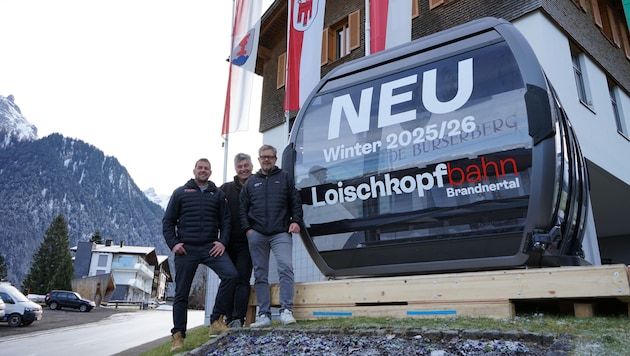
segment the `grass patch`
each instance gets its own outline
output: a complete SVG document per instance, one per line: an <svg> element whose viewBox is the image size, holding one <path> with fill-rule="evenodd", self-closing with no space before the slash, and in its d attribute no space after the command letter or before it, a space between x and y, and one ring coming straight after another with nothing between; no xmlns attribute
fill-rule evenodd
<svg viewBox="0 0 630 356"><path fill-rule="evenodd" d="M389 318L372 318L360 317L325 319L310 321L300 321L296 324L286 326L290 328L300 328L306 331L310 329L325 328L343 329L350 334L359 330L373 328L400 329L462 330L467 329L530 332L557 336L563 334L567 334L573 337L574 349L571 355L577 356L596 355L630 355L630 319L626 316L616 316L581 318L576 318L572 316L559 316L535 314L517 316L509 319L495 319L464 317L444 318L407 318L403 319ZM193 350L209 341L207 327L201 327L189 331L185 340L184 348L176 353L180 353ZM141 356L154 356L173 355L170 351L170 342L148 352L141 354ZM285 327L275 320L273 327L281 328Z"/></svg>
<svg viewBox="0 0 630 356"><path fill-rule="evenodd" d="M139 355L146 356L157 356L172 355L182 353L193 350L209 341L209 330L207 326L202 326L187 331L185 340L184 341L184 348L178 350L174 352L170 352L171 345L170 341L152 350L145 352Z"/></svg>

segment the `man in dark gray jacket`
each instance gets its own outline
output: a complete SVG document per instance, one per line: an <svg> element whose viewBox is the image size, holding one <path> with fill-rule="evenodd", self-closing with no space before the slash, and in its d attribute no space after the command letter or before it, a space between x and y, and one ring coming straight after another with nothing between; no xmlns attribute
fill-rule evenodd
<svg viewBox="0 0 630 356"><path fill-rule="evenodd" d="M261 169L249 178L241 190L240 197L240 211L241 227L246 233L254 269L255 283L254 287L259 307L259 314L251 327L271 326L270 293L268 280L270 252L273 252L277 265L280 288L280 321L284 324L290 324L296 321L292 314L294 295L294 278L292 258L292 234L300 232L300 227L303 223L303 215L300 198L296 188L293 177L276 166L277 156L277 151L273 146L263 145L259 150L259 162Z"/></svg>
<svg viewBox="0 0 630 356"><path fill-rule="evenodd" d="M222 318L232 309L228 306L232 303L238 274L231 260L225 251L230 235L230 214L225 193L216 186L209 178L212 173L210 163L207 159L203 158L197 161L193 170L194 178L189 180L185 185L176 189L169 200L163 219L163 235L168 246L174 254L176 291L173 306L172 351L182 348L186 334L188 299L192 281L199 264L204 264L213 270L221 280L210 319L210 337L228 330Z"/></svg>

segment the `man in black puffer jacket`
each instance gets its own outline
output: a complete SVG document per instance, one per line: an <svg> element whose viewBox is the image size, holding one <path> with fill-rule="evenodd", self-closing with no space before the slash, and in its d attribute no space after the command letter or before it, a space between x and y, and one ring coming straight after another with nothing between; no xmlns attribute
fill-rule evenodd
<svg viewBox="0 0 630 356"><path fill-rule="evenodd" d="M277 151L273 146L263 145L259 150L259 161L261 169L247 180L240 193L240 213L241 227L246 233L254 269L255 283L254 287L259 307L259 312L255 322L250 327L261 327L271 325L270 294L268 279L270 252L273 252L277 265L280 289L279 294L281 307L280 312L280 320L282 324L290 324L296 322L292 314L294 295L294 276L292 260L292 234L299 234L303 219L301 201L292 176L287 172L278 168L275 164L277 159Z"/></svg>
<svg viewBox="0 0 630 356"><path fill-rule="evenodd" d="M236 172L233 181L227 182L222 185L220 189L225 192L227 197L231 215L231 232L229 245L227 247L227 252L236 268L239 275L239 280L235 288L233 308L231 314L227 315L227 323L230 328L236 328L244 326L249 303L251 289L250 286L250 281L252 273L252 263L247 238L244 231L242 231L239 217L240 195L241 189L252 173L252 164L250 155L243 153L238 153L234 158L234 167Z"/></svg>
<svg viewBox="0 0 630 356"><path fill-rule="evenodd" d="M163 235L168 246L175 255L175 276L176 290L173 306L172 351L182 348L186 332L188 299L192 281L199 264L203 263L214 271L221 280L210 319L211 325L210 330L211 336L227 330L221 316L225 316L230 309L228 303L232 303L238 274L231 260L225 251L230 235L230 214L225 193L216 186L209 178L212 173L210 163L206 158L197 160L193 173L195 178L190 180L183 186L174 191L168 204L163 219Z"/></svg>

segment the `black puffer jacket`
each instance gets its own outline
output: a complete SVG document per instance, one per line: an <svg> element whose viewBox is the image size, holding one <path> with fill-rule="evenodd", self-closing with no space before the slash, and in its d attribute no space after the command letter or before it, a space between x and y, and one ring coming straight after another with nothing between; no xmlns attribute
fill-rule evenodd
<svg viewBox="0 0 630 356"><path fill-rule="evenodd" d="M240 218L243 231L252 229L265 235L271 235L288 231L289 226L293 221L303 226L303 215L301 201L293 179L286 171L274 167L266 176L260 170L249 178L241 190L240 199Z"/></svg>
<svg viewBox="0 0 630 356"><path fill-rule="evenodd" d="M163 234L166 242L171 250L179 242L191 245L201 245L210 243L218 240L225 246L229 245L230 228L230 214L225 193L219 189L213 182L209 181L207 189L203 193L192 178L183 186L178 188L174 191L168 204L162 221L163 225Z"/></svg>
<svg viewBox="0 0 630 356"><path fill-rule="evenodd" d="M241 183L238 179L238 176L234 176L234 181L224 183L220 188L226 195L231 216L231 228L230 243L234 244L243 243L247 244L247 238L244 231L241 228L239 213L239 197L242 187Z"/></svg>

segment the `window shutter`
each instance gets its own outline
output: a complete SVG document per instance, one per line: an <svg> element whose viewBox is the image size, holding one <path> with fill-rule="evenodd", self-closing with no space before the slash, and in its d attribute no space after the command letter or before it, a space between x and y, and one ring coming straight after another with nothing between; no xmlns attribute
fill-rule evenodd
<svg viewBox="0 0 630 356"><path fill-rule="evenodd" d="M330 49L329 40L329 36L328 34L330 30L328 27L323 29L322 36L322 45L321 52L320 65L324 65L328 63L330 55L329 54Z"/></svg>
<svg viewBox="0 0 630 356"><path fill-rule="evenodd" d="M581 9L586 10L587 8L587 4L586 0L580 0L579 3ZM592 0L590 1L595 1L593 0Z"/></svg>
<svg viewBox="0 0 630 356"><path fill-rule="evenodd" d="M602 24L601 14L599 9L598 2L597 0L592 0L591 3L591 7L593 14L593 20L594 22L600 30L603 28L603 22Z"/></svg>
<svg viewBox="0 0 630 356"><path fill-rule="evenodd" d="M348 15L348 28L350 32L349 39L349 47L348 47L350 51L360 47L360 10L356 10L358 11L353 12Z"/></svg>
<svg viewBox="0 0 630 356"><path fill-rule="evenodd" d="M328 28L327 27L326 36L326 41L328 45L327 48L327 61L329 62L333 62L336 58L336 34L334 29Z"/></svg>
<svg viewBox="0 0 630 356"><path fill-rule="evenodd" d="M444 3L444 0L429 0L429 10L431 10L440 5Z"/></svg>
<svg viewBox="0 0 630 356"><path fill-rule="evenodd" d="M616 19L615 13L611 6L609 4L607 7L607 12L611 30L612 34L612 38L614 43L617 47L621 47L621 44L618 25Z"/></svg>
<svg viewBox="0 0 630 356"><path fill-rule="evenodd" d="M285 85L286 65L286 52L279 55L277 65L278 65L277 70L277 84L276 88L278 89Z"/></svg>
<svg viewBox="0 0 630 356"><path fill-rule="evenodd" d="M630 59L630 43L627 32L624 25L624 21L620 19L619 21L619 25L621 37L622 45L624 49L625 55L627 59Z"/></svg>

